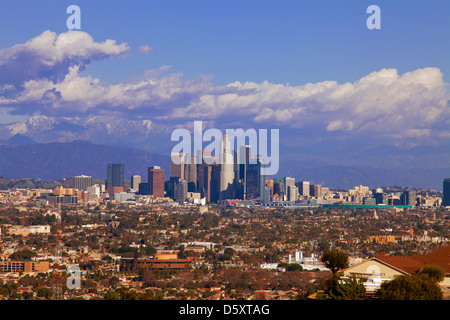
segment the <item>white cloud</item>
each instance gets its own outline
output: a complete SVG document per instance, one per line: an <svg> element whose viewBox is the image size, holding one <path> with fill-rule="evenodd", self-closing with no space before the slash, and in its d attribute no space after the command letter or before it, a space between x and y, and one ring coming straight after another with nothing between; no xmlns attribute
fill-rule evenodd
<svg viewBox="0 0 450 320"><path fill-rule="evenodd" d="M448 96L442 74L438 68L424 68L401 74L395 69L384 69L373 72L352 83L339 84L335 81L326 81L296 86L266 82L261 83L236 81L225 86L214 86L209 77L201 76L191 80L183 80L181 74L168 72L169 66L164 66L156 70L149 70L140 78L116 84L110 84L89 76L80 76L80 72L90 61L115 56L121 56L129 50L127 44L117 44L112 39L97 43L86 32L70 31L59 35L47 31L28 42L0 51L0 104L20 111L21 106L33 105L43 113L67 115L80 113L93 114L109 112L126 116L144 115L152 119L168 121L179 124L194 120L213 121L224 125L240 123L247 126L269 126L305 128L322 132L347 132L376 134L388 137L403 138L446 136L442 131L432 129L450 121ZM143 52L151 50L147 45L137 49ZM7 75L1 70L10 70ZM15 78L12 74L22 75Z"/></svg>
<svg viewBox="0 0 450 320"><path fill-rule="evenodd" d="M143 45L138 47L138 53L141 53L145 54L149 53L152 49L153 51L153 47L147 45Z"/></svg>

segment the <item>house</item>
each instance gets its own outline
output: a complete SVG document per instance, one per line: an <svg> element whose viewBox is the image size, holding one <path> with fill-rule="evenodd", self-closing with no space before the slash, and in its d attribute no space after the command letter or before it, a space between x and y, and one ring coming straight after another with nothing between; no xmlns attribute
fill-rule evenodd
<svg viewBox="0 0 450 320"><path fill-rule="evenodd" d="M445 272L445 279L439 284L443 287L450 287L450 245L449 245L424 255L414 255L409 257L399 256L387 256L381 253L377 256L353 265L348 268L343 270L343 279L348 278L355 277L362 280L368 294L374 293L384 281L389 281L401 275L410 275L415 274L421 270L424 266L440 266Z"/></svg>

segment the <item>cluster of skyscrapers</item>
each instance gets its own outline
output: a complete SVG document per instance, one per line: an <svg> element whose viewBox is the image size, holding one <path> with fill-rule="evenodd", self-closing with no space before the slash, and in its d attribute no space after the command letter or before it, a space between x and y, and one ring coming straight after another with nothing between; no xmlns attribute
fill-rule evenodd
<svg viewBox="0 0 450 320"><path fill-rule="evenodd" d="M198 150L195 154L183 153L170 154L172 159L177 159L177 161L171 161L170 178L168 188L168 196L178 201L184 201L188 192L199 193L201 198L205 198L205 202L215 202L228 199L240 199L244 200L257 199L263 201L270 200L265 198L266 192L264 169L262 159L257 155L252 153L252 147L249 145L239 146L237 150L231 150L229 138L225 135L223 135L220 148L220 154L214 156L211 150Z"/></svg>
<svg viewBox="0 0 450 320"><path fill-rule="evenodd" d="M107 174L106 185L101 189L97 188L90 176L76 176L72 178L72 187L82 192L83 201L87 201L91 197L96 197L105 191L110 195L110 199L123 201L133 199L135 193L143 195L151 195L157 198L169 197L179 202L184 202L188 198L204 199L204 202L217 202L231 199L248 200L256 200L263 204L280 201L298 202L314 198L319 199L325 194L329 193L329 189L306 181L297 181L293 178L288 177L265 180L263 161L259 155L252 153L252 146L248 145L238 146L237 150L231 150L229 138L224 134L221 142L219 155L213 155L211 150L198 150L195 154L187 153L171 153L170 180L165 182L165 170L157 166L148 167L148 181L142 181L141 176L135 174L131 178L131 193L127 192L124 176L125 164L107 164ZM358 186L349 191L350 201L373 205L377 204L415 206L417 198L416 192L412 190L404 191L397 200L389 197L381 188L374 189L371 193L368 187ZM442 206L450 206L450 178L444 178ZM64 202L72 203L74 195L64 195ZM57 201L59 197L56 193L53 200Z"/></svg>

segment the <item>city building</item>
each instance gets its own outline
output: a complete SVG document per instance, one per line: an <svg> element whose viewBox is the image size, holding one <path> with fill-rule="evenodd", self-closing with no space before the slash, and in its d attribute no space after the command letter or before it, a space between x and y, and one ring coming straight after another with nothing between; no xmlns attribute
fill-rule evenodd
<svg viewBox="0 0 450 320"><path fill-rule="evenodd" d="M400 201L401 205L416 206L416 192L412 190L407 190L402 193L400 197Z"/></svg>
<svg viewBox="0 0 450 320"><path fill-rule="evenodd" d="M301 181L297 183L297 185L299 190L299 194L305 197L311 196L310 195L310 182L308 181Z"/></svg>
<svg viewBox="0 0 450 320"><path fill-rule="evenodd" d="M110 194L114 193L123 192L125 191L124 176L124 164L107 164L107 177L106 184L107 192Z"/></svg>
<svg viewBox="0 0 450 320"><path fill-rule="evenodd" d="M51 226L49 225L35 225L31 226L13 226L9 228L7 232L8 234L17 235L27 236L30 234L50 234L51 232Z"/></svg>
<svg viewBox="0 0 450 320"><path fill-rule="evenodd" d="M181 179L181 180L185 180L185 160L186 154L182 153L183 152L179 152L177 153L171 153L170 177L177 177ZM175 160L176 162L173 161Z"/></svg>
<svg viewBox="0 0 450 320"><path fill-rule="evenodd" d="M322 194L321 189L321 185L317 185L311 184L310 187L310 196L317 198L320 198Z"/></svg>
<svg viewBox="0 0 450 320"><path fill-rule="evenodd" d="M161 271L166 270L184 270L188 269L193 261L190 259L178 259L176 254L156 254L146 258L122 258L120 261L120 271L131 270L139 270L143 269L148 270L157 270Z"/></svg>
<svg viewBox="0 0 450 320"><path fill-rule="evenodd" d="M93 185L92 177L90 176L80 175L82 176L76 176L72 177L72 187L79 190L86 191L87 191L87 188Z"/></svg>
<svg viewBox="0 0 450 320"><path fill-rule="evenodd" d="M131 178L131 189L135 190L139 190L139 185L142 181L141 176L139 175L133 175Z"/></svg>
<svg viewBox="0 0 450 320"><path fill-rule="evenodd" d="M149 195L154 195L152 196L161 198L165 196L164 192L165 180L164 181L165 177L164 169L162 169L158 166L153 166L148 168L148 179Z"/></svg>
<svg viewBox="0 0 450 320"><path fill-rule="evenodd" d="M288 193L287 191L288 197L288 201L294 201L298 200L298 189L294 184L292 187L292 185L288 187Z"/></svg>
<svg viewBox="0 0 450 320"><path fill-rule="evenodd" d="M174 183L174 200L178 202L183 202L186 200L188 191L188 185L186 181L184 180L179 180Z"/></svg>
<svg viewBox="0 0 450 320"><path fill-rule="evenodd" d="M224 199L229 198L232 186L233 186L234 174L234 165L233 156L231 152L229 139L227 135L223 135L221 140L220 157L220 199Z"/></svg>
<svg viewBox="0 0 450 320"><path fill-rule="evenodd" d="M288 197L289 199L289 187L293 186L294 188L295 186L295 178L287 177L284 178L285 193Z"/></svg>
<svg viewBox="0 0 450 320"><path fill-rule="evenodd" d="M38 261L40 262L32 261L0 261L0 272L3 273L12 272L16 273L22 272L26 273L39 272L46 273L50 268L49 261Z"/></svg>

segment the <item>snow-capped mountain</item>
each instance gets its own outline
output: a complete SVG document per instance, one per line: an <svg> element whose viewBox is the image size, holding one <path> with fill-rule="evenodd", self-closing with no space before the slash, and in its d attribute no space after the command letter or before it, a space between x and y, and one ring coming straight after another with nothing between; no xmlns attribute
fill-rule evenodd
<svg viewBox="0 0 450 320"><path fill-rule="evenodd" d="M0 140L6 140L16 135L28 137L39 143L60 142L69 142L77 140L82 140L94 143L115 146L127 146L142 150L164 154L168 154L172 147L170 141L170 136L175 127L164 125L156 124L150 120L129 120L112 116L66 117L62 117L34 116L24 121L16 123L0 125Z"/></svg>

